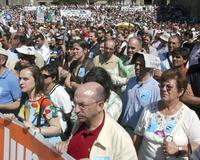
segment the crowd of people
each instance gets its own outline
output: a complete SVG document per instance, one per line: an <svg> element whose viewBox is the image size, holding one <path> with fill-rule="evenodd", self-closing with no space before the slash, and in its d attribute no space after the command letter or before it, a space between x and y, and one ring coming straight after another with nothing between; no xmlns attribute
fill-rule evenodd
<svg viewBox="0 0 200 160"><path fill-rule="evenodd" d="M12 19L3 20L0 24L0 112L8 122L17 119L22 122L27 130L31 129L40 134L50 143L54 145L55 149L60 153L66 152L76 159L150 160L161 159L184 159L193 158L200 159L200 119L200 27L200 23L189 20L181 14L180 10L170 19L171 10L176 11L176 8L165 8L169 13L166 20L162 21L165 16L161 15L161 8L155 6L141 7L136 6L134 10L124 10L120 7L90 6L79 6L55 7L45 9L43 23L37 21L38 11L32 10L24 10L20 8L5 8L1 10L6 14L12 14ZM59 11L64 9L89 10L91 14L83 17L76 16L64 17ZM50 21L49 15L50 11L54 13L54 20Z"/></svg>

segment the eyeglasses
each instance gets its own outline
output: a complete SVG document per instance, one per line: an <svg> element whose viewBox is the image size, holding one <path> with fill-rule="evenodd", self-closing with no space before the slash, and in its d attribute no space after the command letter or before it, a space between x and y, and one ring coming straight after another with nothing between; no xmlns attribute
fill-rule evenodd
<svg viewBox="0 0 200 160"><path fill-rule="evenodd" d="M50 75L43 74L41 75L45 78L43 79L46 79L52 76Z"/></svg>
<svg viewBox="0 0 200 160"><path fill-rule="evenodd" d="M162 90L165 86L167 90L171 90L175 87L174 86L167 84L160 84L159 86Z"/></svg>
<svg viewBox="0 0 200 160"><path fill-rule="evenodd" d="M19 59L26 59L24 60L29 59L25 56L18 56Z"/></svg>

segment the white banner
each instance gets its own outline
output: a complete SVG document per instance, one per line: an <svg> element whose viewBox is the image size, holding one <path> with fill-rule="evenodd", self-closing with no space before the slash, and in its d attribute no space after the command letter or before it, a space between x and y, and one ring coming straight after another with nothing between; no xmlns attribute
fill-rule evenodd
<svg viewBox="0 0 200 160"><path fill-rule="evenodd" d="M91 17L91 13L92 14L90 10L81 10L83 9L78 10L72 9L68 9L70 10L60 10L60 12L61 16L68 17L76 17L83 18L87 18Z"/></svg>

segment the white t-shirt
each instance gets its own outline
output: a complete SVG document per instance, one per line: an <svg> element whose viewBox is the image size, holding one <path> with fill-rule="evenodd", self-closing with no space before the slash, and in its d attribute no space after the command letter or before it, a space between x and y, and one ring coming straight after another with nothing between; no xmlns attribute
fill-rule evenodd
<svg viewBox="0 0 200 160"><path fill-rule="evenodd" d="M63 115L63 114L67 114L71 112L72 110L72 104L70 100L70 97L63 87L59 85L55 85L57 86L54 86L52 90L51 90L49 94L52 101L56 108L58 115L61 126L63 133L67 128L67 123L64 118Z"/></svg>
<svg viewBox="0 0 200 160"><path fill-rule="evenodd" d="M45 45L45 43L41 48L37 49L39 48L36 48L36 52L42 56L46 64L48 64L49 63L50 55L51 52L48 46L49 45Z"/></svg>
<svg viewBox="0 0 200 160"><path fill-rule="evenodd" d="M142 136L143 136L143 139L139 149L138 158L140 160L161 160L166 158L163 153L162 148L163 141L165 136L170 136L172 137L174 142L179 146L188 144L189 140L191 142L200 142L200 122L195 112L190 109L184 104L182 104L181 108L175 114L170 116L166 119L162 113L158 111L158 102L157 102L150 105L146 108L144 110L139 119L137 126L135 130L135 134ZM171 157L168 159L176 159L176 157ZM188 159L185 156L184 159Z"/></svg>

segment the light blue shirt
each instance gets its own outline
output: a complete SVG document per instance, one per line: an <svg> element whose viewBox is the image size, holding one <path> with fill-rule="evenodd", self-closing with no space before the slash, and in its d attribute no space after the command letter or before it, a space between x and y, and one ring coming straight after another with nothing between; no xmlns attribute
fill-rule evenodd
<svg viewBox="0 0 200 160"><path fill-rule="evenodd" d="M173 62L172 61L172 56L168 54L170 53L166 52L160 55L161 65L161 69L162 71L166 71L166 70L170 69Z"/></svg>
<svg viewBox="0 0 200 160"><path fill-rule="evenodd" d="M128 82L127 87L122 97L123 107L123 113L122 117L121 122L122 125L133 129L134 130L136 126L142 111L144 107L156 101L160 100L160 91L159 84L156 80L151 77L147 80L143 82L139 82L137 78L138 77L132 77Z"/></svg>
<svg viewBox="0 0 200 160"><path fill-rule="evenodd" d="M19 83L19 81L15 75L14 75L7 67L5 71L4 71L2 75L0 75L0 104L5 104L14 102L21 97L21 91ZM3 112L3 110L0 110L0 112Z"/></svg>

